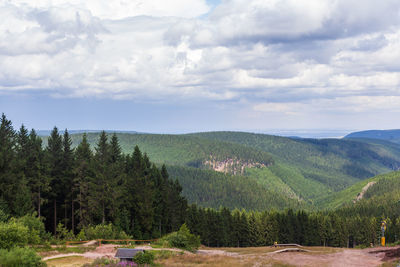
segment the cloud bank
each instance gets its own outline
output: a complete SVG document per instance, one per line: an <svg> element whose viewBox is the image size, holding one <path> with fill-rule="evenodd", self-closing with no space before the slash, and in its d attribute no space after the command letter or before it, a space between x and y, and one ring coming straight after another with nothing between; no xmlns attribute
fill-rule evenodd
<svg viewBox="0 0 400 267"><path fill-rule="evenodd" d="M52 97L88 97L122 99L131 99L137 101L215 101L219 103L235 103L255 113L281 113L291 117L318 112L339 114L348 112L391 111L400 112L400 2L392 0L377 1L339 0L224 0L216 7L209 6L205 0L151 0L113 1L75 0L71 1L1 0L0 5L0 77L0 93L16 94L21 91L26 92L47 91Z"/></svg>

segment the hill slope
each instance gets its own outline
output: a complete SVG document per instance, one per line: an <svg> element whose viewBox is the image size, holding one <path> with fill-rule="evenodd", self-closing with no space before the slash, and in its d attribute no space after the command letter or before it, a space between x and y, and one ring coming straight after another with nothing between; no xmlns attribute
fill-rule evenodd
<svg viewBox="0 0 400 267"><path fill-rule="evenodd" d="M400 146L385 144L368 143L355 140L329 139L293 139L269 135L235 132L212 132L194 134L192 135L213 140L223 140L226 142L236 143L262 150L271 154L278 165L289 169L308 180L314 181L323 185L334 191L338 191L362 179L368 178L380 173L388 172L399 168L400 164Z"/></svg>
<svg viewBox="0 0 400 267"><path fill-rule="evenodd" d="M384 140L400 144L400 129L395 129L393 130L373 130L363 131L351 133L345 136L345 138L360 138L377 139Z"/></svg>
<svg viewBox="0 0 400 267"><path fill-rule="evenodd" d="M380 173L388 172L400 166L400 146L393 144L360 142L355 140L328 139L324 140L306 139L294 139L267 135L236 132L211 132L182 135L133 134L121 133L117 134L124 153L131 153L135 145L139 146L141 150L147 153L151 160L159 164L165 163L172 176L178 178L183 186L183 193L191 202L206 206L217 207L221 205L232 207L255 209L273 208L281 208L287 206L305 206L314 202L318 204L324 203L321 199L327 195L344 189L351 185ZM99 133L88 133L88 139L93 148L97 142ZM72 135L74 145L78 144L82 138L82 134Z"/></svg>
<svg viewBox="0 0 400 267"><path fill-rule="evenodd" d="M395 219L400 216L400 171L398 171L380 175L354 185L350 187L342 192L338 192L333 198L326 200L326 203L338 203L342 202L344 204L335 206L328 204L331 208L340 208L337 210L345 215L373 216L381 216L384 218L388 216ZM374 183L364 193L363 198L357 201L353 201L355 197L355 192L359 191L359 190L368 183Z"/></svg>

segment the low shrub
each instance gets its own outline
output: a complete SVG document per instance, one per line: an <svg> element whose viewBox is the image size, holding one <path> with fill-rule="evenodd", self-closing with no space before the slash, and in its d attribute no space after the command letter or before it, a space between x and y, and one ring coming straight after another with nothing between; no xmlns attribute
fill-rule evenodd
<svg viewBox="0 0 400 267"><path fill-rule="evenodd" d="M75 238L75 236L72 230L68 230L62 223L59 223L57 226L56 231L57 235L57 239L64 240L74 240Z"/></svg>
<svg viewBox="0 0 400 267"><path fill-rule="evenodd" d="M9 249L13 247L18 247L18 246L22 247L28 244L30 233L28 227L27 227L22 224L15 221L11 221L7 223L0 223L0 249Z"/></svg>
<svg viewBox="0 0 400 267"><path fill-rule="evenodd" d="M173 232L158 240L157 244L161 244L163 246L180 248L186 250L190 251L192 252L197 250L200 246L200 237L190 233L190 232L186 224L183 224L179 230L178 232Z"/></svg>
<svg viewBox="0 0 400 267"><path fill-rule="evenodd" d="M25 248L15 247L7 251L6 249L0 250L0 266L5 267L38 267L47 266L36 253L33 249L29 248Z"/></svg>
<svg viewBox="0 0 400 267"><path fill-rule="evenodd" d="M29 229L28 243L33 245L38 244L42 241L49 238L50 234L46 232L44 223L43 222L43 217L38 219L36 211L34 213L26 215L17 219L13 218L9 221L15 221L16 223L20 223L25 226Z"/></svg>
<svg viewBox="0 0 400 267"><path fill-rule="evenodd" d="M134 262L140 265L143 264L153 264L154 260L154 254L153 254L150 252L140 252L136 254L133 259Z"/></svg>

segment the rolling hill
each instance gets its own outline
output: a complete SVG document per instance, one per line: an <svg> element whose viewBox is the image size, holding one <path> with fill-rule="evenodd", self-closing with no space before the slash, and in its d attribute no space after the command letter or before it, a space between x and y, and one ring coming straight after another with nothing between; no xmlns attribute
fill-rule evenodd
<svg viewBox="0 0 400 267"><path fill-rule="evenodd" d="M177 178L183 186L183 193L189 201L207 207L226 206L232 208L242 208L258 210L272 208L326 206L323 198L347 188L352 185L378 174L385 173L398 169L400 165L400 145L386 142L368 142L356 140L326 139L294 139L269 135L238 132L211 132L180 135L135 134L117 133L123 153L131 153L137 144L142 151L146 152L152 161L158 164L166 164L171 176ZM88 140L94 149L100 133L87 133ZM80 142L83 134L72 134L74 147Z"/></svg>
<svg viewBox="0 0 400 267"><path fill-rule="evenodd" d="M396 129L392 130L371 130L356 132L351 133L345 136L345 138L358 138L377 139L384 140L400 144L400 131L399 129Z"/></svg>

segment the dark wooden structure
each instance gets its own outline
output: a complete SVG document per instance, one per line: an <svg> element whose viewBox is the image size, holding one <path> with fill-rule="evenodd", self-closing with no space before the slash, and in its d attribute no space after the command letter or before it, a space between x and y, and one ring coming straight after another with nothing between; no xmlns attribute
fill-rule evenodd
<svg viewBox="0 0 400 267"><path fill-rule="evenodd" d="M133 257L138 253L140 252L144 252L144 250L142 249L134 249L122 248L118 248L116 253L115 257L120 259L121 262L126 261L130 262L133 261Z"/></svg>

